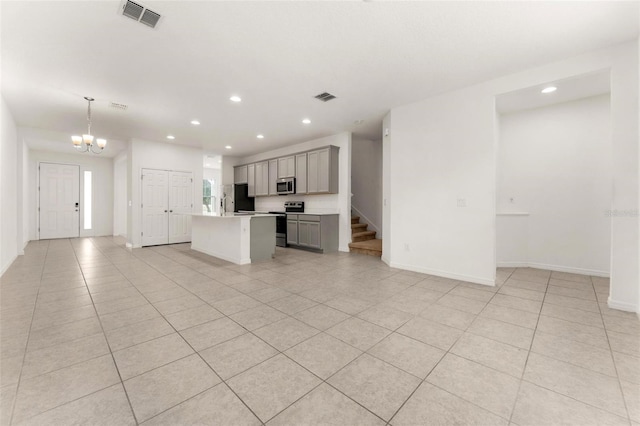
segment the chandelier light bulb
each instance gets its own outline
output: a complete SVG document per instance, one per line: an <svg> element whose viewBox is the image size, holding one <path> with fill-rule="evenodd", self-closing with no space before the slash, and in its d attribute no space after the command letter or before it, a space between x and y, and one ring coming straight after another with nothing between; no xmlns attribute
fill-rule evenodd
<svg viewBox="0 0 640 426"><path fill-rule="evenodd" d="M71 137L73 145L79 152L90 152L94 154L100 154L103 150L107 143L106 140L101 138L97 139L96 143L99 149L98 151L94 150L94 137L91 133L91 103L95 99L90 97L85 97L88 103L87 108L87 133L80 136L74 135Z"/></svg>
<svg viewBox="0 0 640 426"><path fill-rule="evenodd" d="M92 145L93 139L94 138L92 135L88 134L83 134L82 138L83 138L84 143L88 146Z"/></svg>

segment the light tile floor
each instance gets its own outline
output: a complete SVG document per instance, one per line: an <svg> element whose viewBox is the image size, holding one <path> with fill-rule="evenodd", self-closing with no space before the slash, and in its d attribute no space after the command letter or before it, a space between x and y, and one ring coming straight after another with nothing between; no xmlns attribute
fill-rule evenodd
<svg viewBox="0 0 640 426"><path fill-rule="evenodd" d="M241 267L191 251L187 244L127 250L119 238L90 238L33 242L2 277L0 291L0 424L42 425L93 424L111 425L272 424L408 425L419 424L543 425L568 424L640 425L640 323L635 315L607 308L608 279L531 269L498 269L496 288L392 269L374 257L343 253L324 255L279 248L274 260Z"/></svg>

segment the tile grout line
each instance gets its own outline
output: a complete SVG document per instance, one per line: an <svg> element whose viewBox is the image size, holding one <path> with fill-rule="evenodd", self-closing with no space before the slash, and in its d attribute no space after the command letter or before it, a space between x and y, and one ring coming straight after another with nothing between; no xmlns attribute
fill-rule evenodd
<svg viewBox="0 0 640 426"><path fill-rule="evenodd" d="M166 318L155 306L152 302L149 301L145 295L141 293L142 297L144 297L147 301L169 325L174 331L194 352L180 359L188 357L188 356L197 355L200 359L221 381L221 382L208 388L197 394L198 395L207 391L211 389L221 383L224 383L227 388L231 390L234 394L258 420L262 423L262 421L256 414L235 391L227 383L209 364L202 356L182 335ZM162 275L170 280L178 286L182 288L186 291L197 297L201 300L207 305L211 306L209 303L200 298L200 297L176 282L155 267L146 262L147 261L141 260L143 262L157 271ZM145 419L145 422L181 404L194 398L197 395L193 395L185 400L178 403L156 414L148 419ZM241 327L246 330L243 326L239 324L234 321L225 314L219 311L223 316L223 317L207 322L212 322L222 318L226 318L232 321ZM145 374L150 371L163 367L178 360L174 360L150 370L144 372L139 375ZM236 336L219 343L217 344L221 344L240 336ZM117 265L113 264L118 270L122 273L120 269ZM131 254L138 259L139 259L135 254ZM97 249L102 252L99 247L96 246ZM126 389L123 382L123 388L125 388L126 393ZM155 340L154 338L149 341ZM135 288L135 284L131 283L133 284ZM165 257L167 256L161 255ZM204 350L209 348L205 348ZM114 361L115 364L115 358ZM116 366L117 369L117 363ZM132 410L133 413L133 407Z"/></svg>
<svg viewBox="0 0 640 426"><path fill-rule="evenodd" d="M423 383L427 383L433 386L439 387L428 382L427 379L431 373L435 370L445 357L450 353L455 356L457 356L450 351L464 335L468 331L466 331L471 325L464 330L462 330L462 334L453 342L438 361L421 381L419 385L414 389L408 397L398 408L389 419L386 424L389 426L391 422L398 414L411 398L415 393L421 387ZM458 284L450 289L433 303L432 305L437 303L441 299L447 295L461 284ZM489 303L495 296L497 294L497 290L492 296L485 304L482 310L477 314L475 314L474 321L486 307ZM457 397L467 402L477 406L476 404L461 397L462 396L454 395ZM490 411L480 406L484 410L490 412ZM447 392L451 394L448 390ZM476 364L483 365L478 363ZM475 361L471 361L475 363Z"/></svg>
<svg viewBox="0 0 640 426"><path fill-rule="evenodd" d="M606 337L609 350L616 375L618 387L620 394L622 398L622 402L629 422L631 425L631 416L622 385L622 381L619 374L616 359L615 361L614 351L611 345L608 332L602 311L599 303L597 303L598 308L604 328L604 332ZM595 292L595 287L591 278L590 278L592 286Z"/></svg>
<svg viewBox="0 0 640 426"><path fill-rule="evenodd" d="M93 296L87 284L85 275L77 255L77 251L72 243L72 248L74 252L75 257L81 270L81 273L88 293L92 303L93 308L101 328L105 341L109 350L114 367L118 375L119 380L128 402L130 410L136 425L139 425L139 422L135 413L129 396L123 381L122 376L117 365L116 361L105 331L104 326L95 306L95 303L93 299ZM95 246L91 240L91 237L86 240L95 247ZM103 255L99 249L97 250ZM108 259L112 265L114 264Z"/></svg>
<svg viewBox="0 0 640 426"><path fill-rule="evenodd" d="M15 407L17 403L19 394L20 387L22 383L22 374L24 367L24 363L26 359L28 349L29 341L31 337L31 329L33 325L33 321L35 316L35 312L37 307L39 294L43 276L47 258L49 253L50 242L47 241L46 253L42 263L42 268L40 276L40 281L38 286L38 290L36 294L35 302L33 307L31 315L31 319L27 336L27 341L25 342L24 351L23 357L17 384L16 386L15 395L11 409L11 414L9 424L12 425L13 423L15 412Z"/></svg>
<svg viewBox="0 0 640 426"><path fill-rule="evenodd" d="M518 387L514 401L510 411L510 415L508 421L511 422L513 421L513 416L519 399L523 381L524 381L524 377L533 345L536 335L541 315L542 317L542 311L546 297L552 273L550 272L548 277L542 302L541 301L540 309L536 323L536 326L533 333L525 361L523 366L521 375L520 379L518 383Z"/></svg>

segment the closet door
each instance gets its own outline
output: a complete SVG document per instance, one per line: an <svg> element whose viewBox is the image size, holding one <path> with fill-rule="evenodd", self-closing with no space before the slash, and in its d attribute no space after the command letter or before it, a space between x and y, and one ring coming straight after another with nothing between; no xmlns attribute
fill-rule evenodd
<svg viewBox="0 0 640 426"><path fill-rule="evenodd" d="M162 170L142 169L142 246L147 246L165 244L169 243L168 232L168 190L169 186L168 181L169 172Z"/></svg>
<svg viewBox="0 0 640 426"><path fill-rule="evenodd" d="M169 190L168 194L169 208L169 227L168 231L169 235L168 243L182 243L191 241L191 227L193 200L193 184L192 173L188 172L174 172L169 172Z"/></svg>

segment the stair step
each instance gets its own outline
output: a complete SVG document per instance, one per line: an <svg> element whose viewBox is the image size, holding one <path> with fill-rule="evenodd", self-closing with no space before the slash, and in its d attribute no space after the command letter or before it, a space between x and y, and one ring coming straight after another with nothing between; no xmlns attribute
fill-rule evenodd
<svg viewBox="0 0 640 426"><path fill-rule="evenodd" d="M355 224L359 223L360 217L358 216L352 216L351 219L351 224Z"/></svg>
<svg viewBox="0 0 640 426"><path fill-rule="evenodd" d="M370 240L375 239L376 231L363 231L365 232L352 233L352 242L358 242Z"/></svg>
<svg viewBox="0 0 640 426"><path fill-rule="evenodd" d="M373 239L371 240L351 243L349 244L350 252L354 253L358 253L367 255L380 257L382 253L382 240L378 239Z"/></svg>
<svg viewBox="0 0 640 426"><path fill-rule="evenodd" d="M366 231L368 225L367 224L363 224L357 223L359 224L352 224L351 226L352 230L352 234Z"/></svg>

